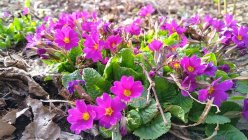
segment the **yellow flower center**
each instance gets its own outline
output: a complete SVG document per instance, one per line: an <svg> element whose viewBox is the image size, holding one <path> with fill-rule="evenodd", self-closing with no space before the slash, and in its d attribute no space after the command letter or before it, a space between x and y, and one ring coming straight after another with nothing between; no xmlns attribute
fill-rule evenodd
<svg viewBox="0 0 248 140"><path fill-rule="evenodd" d="M240 35L237 36L238 40L240 40L240 41L244 38Z"/></svg>
<svg viewBox="0 0 248 140"><path fill-rule="evenodd" d="M114 111L113 110L110 106L109 108L106 108L105 111L105 115L110 116L112 115Z"/></svg>
<svg viewBox="0 0 248 140"><path fill-rule="evenodd" d="M90 116L91 115L87 112L85 112L84 114L83 112L82 119L86 121L89 120Z"/></svg>
<svg viewBox="0 0 248 140"><path fill-rule="evenodd" d="M113 49L116 45L117 44L113 42L111 45L111 46Z"/></svg>
<svg viewBox="0 0 248 140"><path fill-rule="evenodd" d="M63 43L68 43L66 44L70 43L70 39L67 37L65 37L63 41L65 42Z"/></svg>
<svg viewBox="0 0 248 140"><path fill-rule="evenodd" d="M95 50L98 50L98 44L94 44L94 46L93 46Z"/></svg>
<svg viewBox="0 0 248 140"><path fill-rule="evenodd" d="M177 69L180 68L180 64L177 62L176 63L175 62L173 66L175 66L173 67Z"/></svg>
<svg viewBox="0 0 248 140"><path fill-rule="evenodd" d="M194 67L190 66L188 66L187 69L189 72L193 72L194 71Z"/></svg>
<svg viewBox="0 0 248 140"><path fill-rule="evenodd" d="M214 87L212 85L208 91L208 94L212 94L214 90Z"/></svg>
<svg viewBox="0 0 248 140"><path fill-rule="evenodd" d="M127 98L128 97L131 95L131 91L126 89L124 90L124 94Z"/></svg>

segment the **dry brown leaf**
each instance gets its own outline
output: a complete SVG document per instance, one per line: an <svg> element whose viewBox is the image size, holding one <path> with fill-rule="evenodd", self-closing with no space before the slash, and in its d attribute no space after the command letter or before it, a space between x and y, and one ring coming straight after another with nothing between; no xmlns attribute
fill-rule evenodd
<svg viewBox="0 0 248 140"><path fill-rule="evenodd" d="M17 109L13 110L9 112L4 116L2 117L2 121L6 122L10 124L14 124L16 120L17 117L16 116L17 110L15 110Z"/></svg>
<svg viewBox="0 0 248 140"><path fill-rule="evenodd" d="M17 80L23 81L23 82L27 83L28 88L29 92L30 93L35 95L36 96L40 97L44 97L48 95L48 94L39 84L34 81L28 73L21 69L19 69L15 67L11 67L7 68L0 68L0 79L2 78L6 80L7 79L9 79L13 81L16 79Z"/></svg>
<svg viewBox="0 0 248 140"><path fill-rule="evenodd" d="M58 139L60 136L61 131L58 125L53 122L52 120L56 114L54 112L50 111L48 107L43 106L42 102L38 100L29 98L27 100L27 105L31 107L34 117L34 121L32 122L26 127L24 132L23 133L23 137L21 138L22 140L31 139L43 139L47 140L54 139Z"/></svg>
<svg viewBox="0 0 248 140"><path fill-rule="evenodd" d="M14 132L16 128L10 124L7 123L1 120L0 121L0 127L1 125L0 134L0 139L5 136L9 136Z"/></svg>

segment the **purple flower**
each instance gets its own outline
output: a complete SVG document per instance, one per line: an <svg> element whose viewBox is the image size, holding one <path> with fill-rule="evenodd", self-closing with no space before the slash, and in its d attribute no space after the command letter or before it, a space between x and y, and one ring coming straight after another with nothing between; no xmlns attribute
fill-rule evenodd
<svg viewBox="0 0 248 140"><path fill-rule="evenodd" d="M209 15L205 15L204 20L205 24L205 28L208 28L211 24L212 26L213 20L213 18Z"/></svg>
<svg viewBox="0 0 248 140"><path fill-rule="evenodd" d="M199 15L194 15L196 16L191 17L188 22L192 25L195 25L200 24L201 21Z"/></svg>
<svg viewBox="0 0 248 140"><path fill-rule="evenodd" d="M78 46L78 44L79 40L78 35L75 31L70 28L71 27L65 26L67 27L63 27L60 31L60 29L57 29L55 35L55 39L54 41L60 46L58 47L62 47L66 50L69 50L77 46Z"/></svg>
<svg viewBox="0 0 248 140"><path fill-rule="evenodd" d="M67 89L70 94L73 94L75 91L75 86L78 85L84 85L85 83L85 81L81 80L72 80L74 81L70 81L68 84Z"/></svg>
<svg viewBox="0 0 248 140"><path fill-rule="evenodd" d="M223 29L225 25L223 21L221 20L213 19L212 24L213 27L219 32Z"/></svg>
<svg viewBox="0 0 248 140"><path fill-rule="evenodd" d="M25 15L29 14L29 8L27 7L25 7L22 12L23 15Z"/></svg>
<svg viewBox="0 0 248 140"><path fill-rule="evenodd" d="M217 105L218 106L220 106L222 102L227 100L228 96L229 95L225 92L231 89L233 85L233 84L232 80L226 80L220 83L219 83L221 79L222 78L218 78L218 79L212 82L210 86L206 89L199 90L198 98L200 101L204 101L208 99L209 97L209 99L214 98L214 99L213 103Z"/></svg>
<svg viewBox="0 0 248 140"><path fill-rule="evenodd" d="M48 55L44 54L46 53L46 49L42 48L38 48L36 51L37 53L40 57L40 58L44 59L48 59Z"/></svg>
<svg viewBox="0 0 248 140"><path fill-rule="evenodd" d="M183 96L188 96L188 92L192 92L196 89L197 85L196 80L194 76L188 76L182 81L181 86L186 90L181 90L181 92Z"/></svg>
<svg viewBox="0 0 248 140"><path fill-rule="evenodd" d="M102 56L101 51L103 48L105 44L104 43L102 40L99 40L99 33L92 33L91 35L87 36L86 35L86 39L84 43L85 49L84 47L83 51L86 55L87 60L88 59L92 59L94 61L92 62L97 62L98 60L102 60Z"/></svg>
<svg viewBox="0 0 248 140"><path fill-rule="evenodd" d="M4 11L1 15L2 20L3 19L6 19L11 16L11 13L8 11Z"/></svg>
<svg viewBox="0 0 248 140"><path fill-rule="evenodd" d="M145 17L153 13L155 10L151 4L150 4L146 6L141 8L139 14L141 17Z"/></svg>
<svg viewBox="0 0 248 140"><path fill-rule="evenodd" d="M96 112L93 110L93 106L87 106L84 101L85 100L76 100L76 107L68 110L69 116L68 114L67 120L71 125L70 129L73 131L75 131L76 134L78 134L82 131L92 128L93 124L93 122L96 116Z"/></svg>
<svg viewBox="0 0 248 140"><path fill-rule="evenodd" d="M171 34L175 32L176 32L180 35L184 33L186 29L178 25L175 20L172 20L171 23L166 23L160 28L163 30L168 30L169 32L169 34Z"/></svg>
<svg viewBox="0 0 248 140"><path fill-rule="evenodd" d="M215 66L214 65L211 61L210 63L206 64L206 66L203 73L208 76L215 76L216 70L217 72L217 67Z"/></svg>
<svg viewBox="0 0 248 140"><path fill-rule="evenodd" d="M233 28L237 26L237 21L235 20L234 19L232 15L230 14L226 14L224 18L225 23L228 28Z"/></svg>
<svg viewBox="0 0 248 140"><path fill-rule="evenodd" d="M121 111L125 109L126 105L126 104L121 101L119 97L116 97L112 99L107 93L103 93L102 97L101 98L99 97L96 99L97 107L95 107L95 109L97 113L97 118L99 121L99 125L106 128L107 129L114 125L119 121L120 121L122 116Z"/></svg>
<svg viewBox="0 0 248 140"><path fill-rule="evenodd" d="M142 20L138 19L136 20L131 24L126 26L125 29L126 32L132 35L139 35L141 32L140 23L141 25L141 21Z"/></svg>
<svg viewBox="0 0 248 140"><path fill-rule="evenodd" d="M201 64L201 59L199 58L195 55L191 56L190 58L186 56L182 58L182 60L180 62L181 67L185 70L183 71L190 75L197 75L195 76L202 74L205 68L205 66Z"/></svg>
<svg viewBox="0 0 248 140"><path fill-rule="evenodd" d="M225 64L221 66L220 65L219 69L227 73L231 72L230 71L230 68L228 64Z"/></svg>
<svg viewBox="0 0 248 140"><path fill-rule="evenodd" d="M115 81L113 86L112 86L110 90L111 90L111 92L115 94L117 96L119 96L119 98L125 101L130 101L131 98L136 98L140 96L141 96L142 93L144 88L143 87L141 81L134 81L134 78L132 76L126 77L128 76L122 76L120 81Z"/></svg>
<svg viewBox="0 0 248 140"><path fill-rule="evenodd" d="M243 106L242 114L244 118L248 121L248 99L244 99Z"/></svg>
<svg viewBox="0 0 248 140"><path fill-rule="evenodd" d="M106 49L110 49L112 51L116 51L117 50L117 46L122 42L122 38L118 35L113 35L109 36L106 40L105 45Z"/></svg>
<svg viewBox="0 0 248 140"><path fill-rule="evenodd" d="M243 26L242 26L238 29L239 28L234 28L233 30L233 34L232 41L236 44L238 48L243 49L248 47L248 28Z"/></svg>
<svg viewBox="0 0 248 140"><path fill-rule="evenodd" d="M158 51L163 47L163 43L161 41L154 39L148 46L150 50L154 51Z"/></svg>
<svg viewBox="0 0 248 140"><path fill-rule="evenodd" d="M30 48L36 47L35 46L40 44L41 42L41 36L39 34L35 34L33 35L29 34L25 37L28 42L26 46L27 49Z"/></svg>

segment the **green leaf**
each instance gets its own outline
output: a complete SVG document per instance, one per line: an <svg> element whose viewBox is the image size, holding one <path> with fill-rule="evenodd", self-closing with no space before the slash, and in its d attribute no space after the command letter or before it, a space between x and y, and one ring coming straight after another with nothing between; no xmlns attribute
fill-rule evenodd
<svg viewBox="0 0 248 140"><path fill-rule="evenodd" d="M244 100L246 98L243 96L233 96L229 97L229 99L235 101L240 100Z"/></svg>
<svg viewBox="0 0 248 140"><path fill-rule="evenodd" d="M100 126L99 129L100 134L105 138L111 138L112 136L112 131L108 129L104 129L106 128Z"/></svg>
<svg viewBox="0 0 248 140"><path fill-rule="evenodd" d="M21 20L15 17L13 23L13 24L15 28L15 30L20 31L22 30L22 26L20 21Z"/></svg>
<svg viewBox="0 0 248 140"><path fill-rule="evenodd" d="M155 89L157 93L159 101L162 102L166 101L167 100L171 99L175 97L177 93L177 90L175 84L173 84L169 82L165 79L161 77L156 76L154 79L155 85Z"/></svg>
<svg viewBox="0 0 248 140"><path fill-rule="evenodd" d="M29 9L30 5L30 0L25 0L25 7L28 7Z"/></svg>
<svg viewBox="0 0 248 140"><path fill-rule="evenodd" d="M185 112L180 106L176 105L170 105L164 104L164 106L162 107L164 107L166 111L170 112L172 115L173 116L174 116L186 123L187 121L185 117Z"/></svg>
<svg viewBox="0 0 248 140"><path fill-rule="evenodd" d="M108 92L111 85L111 84L102 77L95 69L91 68L86 68L84 69L83 70L83 79L85 80L86 84L86 89L88 94L94 99L99 96L102 95L103 92Z"/></svg>
<svg viewBox="0 0 248 140"><path fill-rule="evenodd" d="M226 80L230 78L229 77L227 73L223 71L219 70L217 70L216 73L216 78L218 78L222 77L222 80Z"/></svg>
<svg viewBox="0 0 248 140"><path fill-rule="evenodd" d="M141 96L137 98L132 99L128 104L129 105L133 107L141 109L142 108L146 107L147 106L146 102L147 98L146 100L147 96L147 90L144 90Z"/></svg>
<svg viewBox="0 0 248 140"><path fill-rule="evenodd" d="M217 134L214 138L214 140L247 140L247 137L239 130L232 125L228 124L223 124L225 125L220 125L219 130L217 133ZM208 136L212 135L213 131L214 133L215 125L207 125L206 129L205 130L206 135Z"/></svg>
<svg viewBox="0 0 248 140"><path fill-rule="evenodd" d="M138 111L134 110L130 110L127 115L127 125L130 130L134 130L141 126L142 122L140 114L139 115Z"/></svg>
<svg viewBox="0 0 248 140"><path fill-rule="evenodd" d="M237 123L240 117L239 113L243 110L242 109L240 105L234 102L229 101L223 102L220 108L221 112L218 114L223 115L231 119L231 122L234 126ZM237 113L238 111L238 115Z"/></svg>
<svg viewBox="0 0 248 140"><path fill-rule="evenodd" d="M169 131L171 127L171 120L170 122L171 114L169 113L165 113L165 117L167 121L167 125L165 127L164 122L161 115L157 118L153 119L153 121L151 121L151 122L147 124L142 126L134 131L133 134L139 137L141 138L139 139L156 139Z"/></svg>
<svg viewBox="0 0 248 140"><path fill-rule="evenodd" d="M185 112L186 113L188 113L192 107L193 103L193 100L191 98L182 96L183 95L179 94L178 95L171 99L170 101L172 104L180 106Z"/></svg>
<svg viewBox="0 0 248 140"><path fill-rule="evenodd" d="M208 62L213 62L216 67L217 65L217 60L215 54L211 52L212 53L209 53L205 54L202 58L202 60L204 60Z"/></svg>
<svg viewBox="0 0 248 140"><path fill-rule="evenodd" d="M243 94L248 94L248 80L244 80L246 81L238 81L236 82L237 86L235 90L235 91L239 92Z"/></svg>
<svg viewBox="0 0 248 140"><path fill-rule="evenodd" d="M157 106L154 100L153 99L150 103L150 105L145 108L139 110L139 113L141 117L142 123L145 124L152 120L157 114L158 112Z"/></svg>
<svg viewBox="0 0 248 140"><path fill-rule="evenodd" d="M205 123L210 124L218 124L216 123L221 124L223 124L231 122L232 121L228 118L224 116L220 115L211 115L209 114L206 118Z"/></svg>
<svg viewBox="0 0 248 140"><path fill-rule="evenodd" d="M62 85L65 87L67 87L69 82L75 80L82 80L82 76L80 75L80 71L78 70L74 71L73 73L65 74L62 76Z"/></svg>
<svg viewBox="0 0 248 140"><path fill-rule="evenodd" d="M135 67L134 66L134 55L132 50L128 48L123 48L118 54L119 59L121 66L131 68Z"/></svg>
<svg viewBox="0 0 248 140"><path fill-rule="evenodd" d="M80 45L71 49L68 55L70 59L73 63L74 65L76 61L76 58L82 54L82 49Z"/></svg>
<svg viewBox="0 0 248 140"><path fill-rule="evenodd" d="M176 44L178 41L179 43L179 36L176 32L172 34L169 36L170 37L164 39L163 42L166 46L170 46Z"/></svg>

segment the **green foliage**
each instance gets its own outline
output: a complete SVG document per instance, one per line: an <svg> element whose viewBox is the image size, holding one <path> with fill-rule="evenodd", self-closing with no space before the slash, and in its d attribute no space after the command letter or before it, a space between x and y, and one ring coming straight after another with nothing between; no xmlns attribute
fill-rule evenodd
<svg viewBox="0 0 248 140"><path fill-rule="evenodd" d="M86 85L86 90L89 95L94 99L99 96L102 95L103 92L108 92L111 85L108 81L103 78L95 69L91 68L86 68L84 69L83 70L83 79L84 79L86 83L85 87Z"/></svg>
<svg viewBox="0 0 248 140"><path fill-rule="evenodd" d="M106 128L100 126L99 129L100 134L105 138L111 138L112 136L112 131L108 129L104 129Z"/></svg>
<svg viewBox="0 0 248 140"><path fill-rule="evenodd" d="M177 105L181 107L184 111L186 113L188 113L192 107L193 103L193 100L191 98L185 97L180 94L178 94L178 95L170 99L169 102L175 105Z"/></svg>
<svg viewBox="0 0 248 140"><path fill-rule="evenodd" d="M159 117L155 118L149 123L140 127L133 132L134 135L138 136L142 139L156 139L169 131L171 127L171 120L170 122L171 115L170 113L166 113L164 114L167 121L167 123L166 127L162 118L162 116L157 116Z"/></svg>
<svg viewBox="0 0 248 140"><path fill-rule="evenodd" d="M205 54L202 58L202 60L205 60L207 62L213 62L216 67L217 65L217 59L214 53L209 53Z"/></svg>
<svg viewBox="0 0 248 140"><path fill-rule="evenodd" d="M64 74L62 77L62 83L64 87L68 87L67 86L70 81L77 80L82 80L82 75L81 77L80 72L81 71L77 70L72 73Z"/></svg>
<svg viewBox="0 0 248 140"><path fill-rule="evenodd" d="M134 130L140 127L142 123L141 117L138 111L137 111L133 109L134 110L130 110L127 115L127 125L129 130Z"/></svg>
<svg viewBox="0 0 248 140"><path fill-rule="evenodd" d="M170 105L164 104L164 106L162 107L164 107L166 111L170 112L172 115L173 116L174 116L182 121L186 123L187 121L185 114L184 108L183 110L182 107L181 107L177 105Z"/></svg>
<svg viewBox="0 0 248 140"><path fill-rule="evenodd" d="M210 124L218 124L216 123L220 124L223 124L231 122L231 120L227 117L220 115L211 115L209 114L206 118L205 123Z"/></svg>
<svg viewBox="0 0 248 140"><path fill-rule="evenodd" d="M219 130L217 134L214 138L214 140L221 140L219 139L228 140L247 140L247 137L239 130L232 125L228 124L223 124L225 125L220 125L220 126ZM215 126L216 125L207 125L205 132L207 136L213 135L212 134L214 130Z"/></svg>
<svg viewBox="0 0 248 140"><path fill-rule="evenodd" d="M35 31L37 24L36 22L32 20L30 15L26 15L28 16L15 17L12 19L10 23L2 20L1 18L0 21L0 49L5 49L15 45L22 41L25 41L25 37L27 34Z"/></svg>
<svg viewBox="0 0 248 140"><path fill-rule="evenodd" d="M237 86L237 88L235 88L235 91L239 92L243 94L248 94L248 80L244 80L246 81L238 81L236 82Z"/></svg>
<svg viewBox="0 0 248 140"><path fill-rule="evenodd" d="M129 105L135 108L139 108L139 109L143 108L147 106L146 102L147 98L147 90L145 90L140 97L132 99L128 105Z"/></svg>
<svg viewBox="0 0 248 140"><path fill-rule="evenodd" d="M170 46L175 44L179 42L179 38L180 39L178 34L177 33L177 32L174 33L169 36L169 37L164 39L163 42L166 46Z"/></svg>
<svg viewBox="0 0 248 140"><path fill-rule="evenodd" d="M160 102L164 102L165 101L173 98L177 95L176 86L173 84L169 82L164 78L156 76L154 79L155 85L155 89L157 93L158 97L160 101Z"/></svg>
<svg viewBox="0 0 248 140"><path fill-rule="evenodd" d="M157 106L154 100L152 100L149 105L150 106L148 106L145 108L139 110L139 113L141 117L142 123L145 124L149 122L157 115L158 111Z"/></svg>

